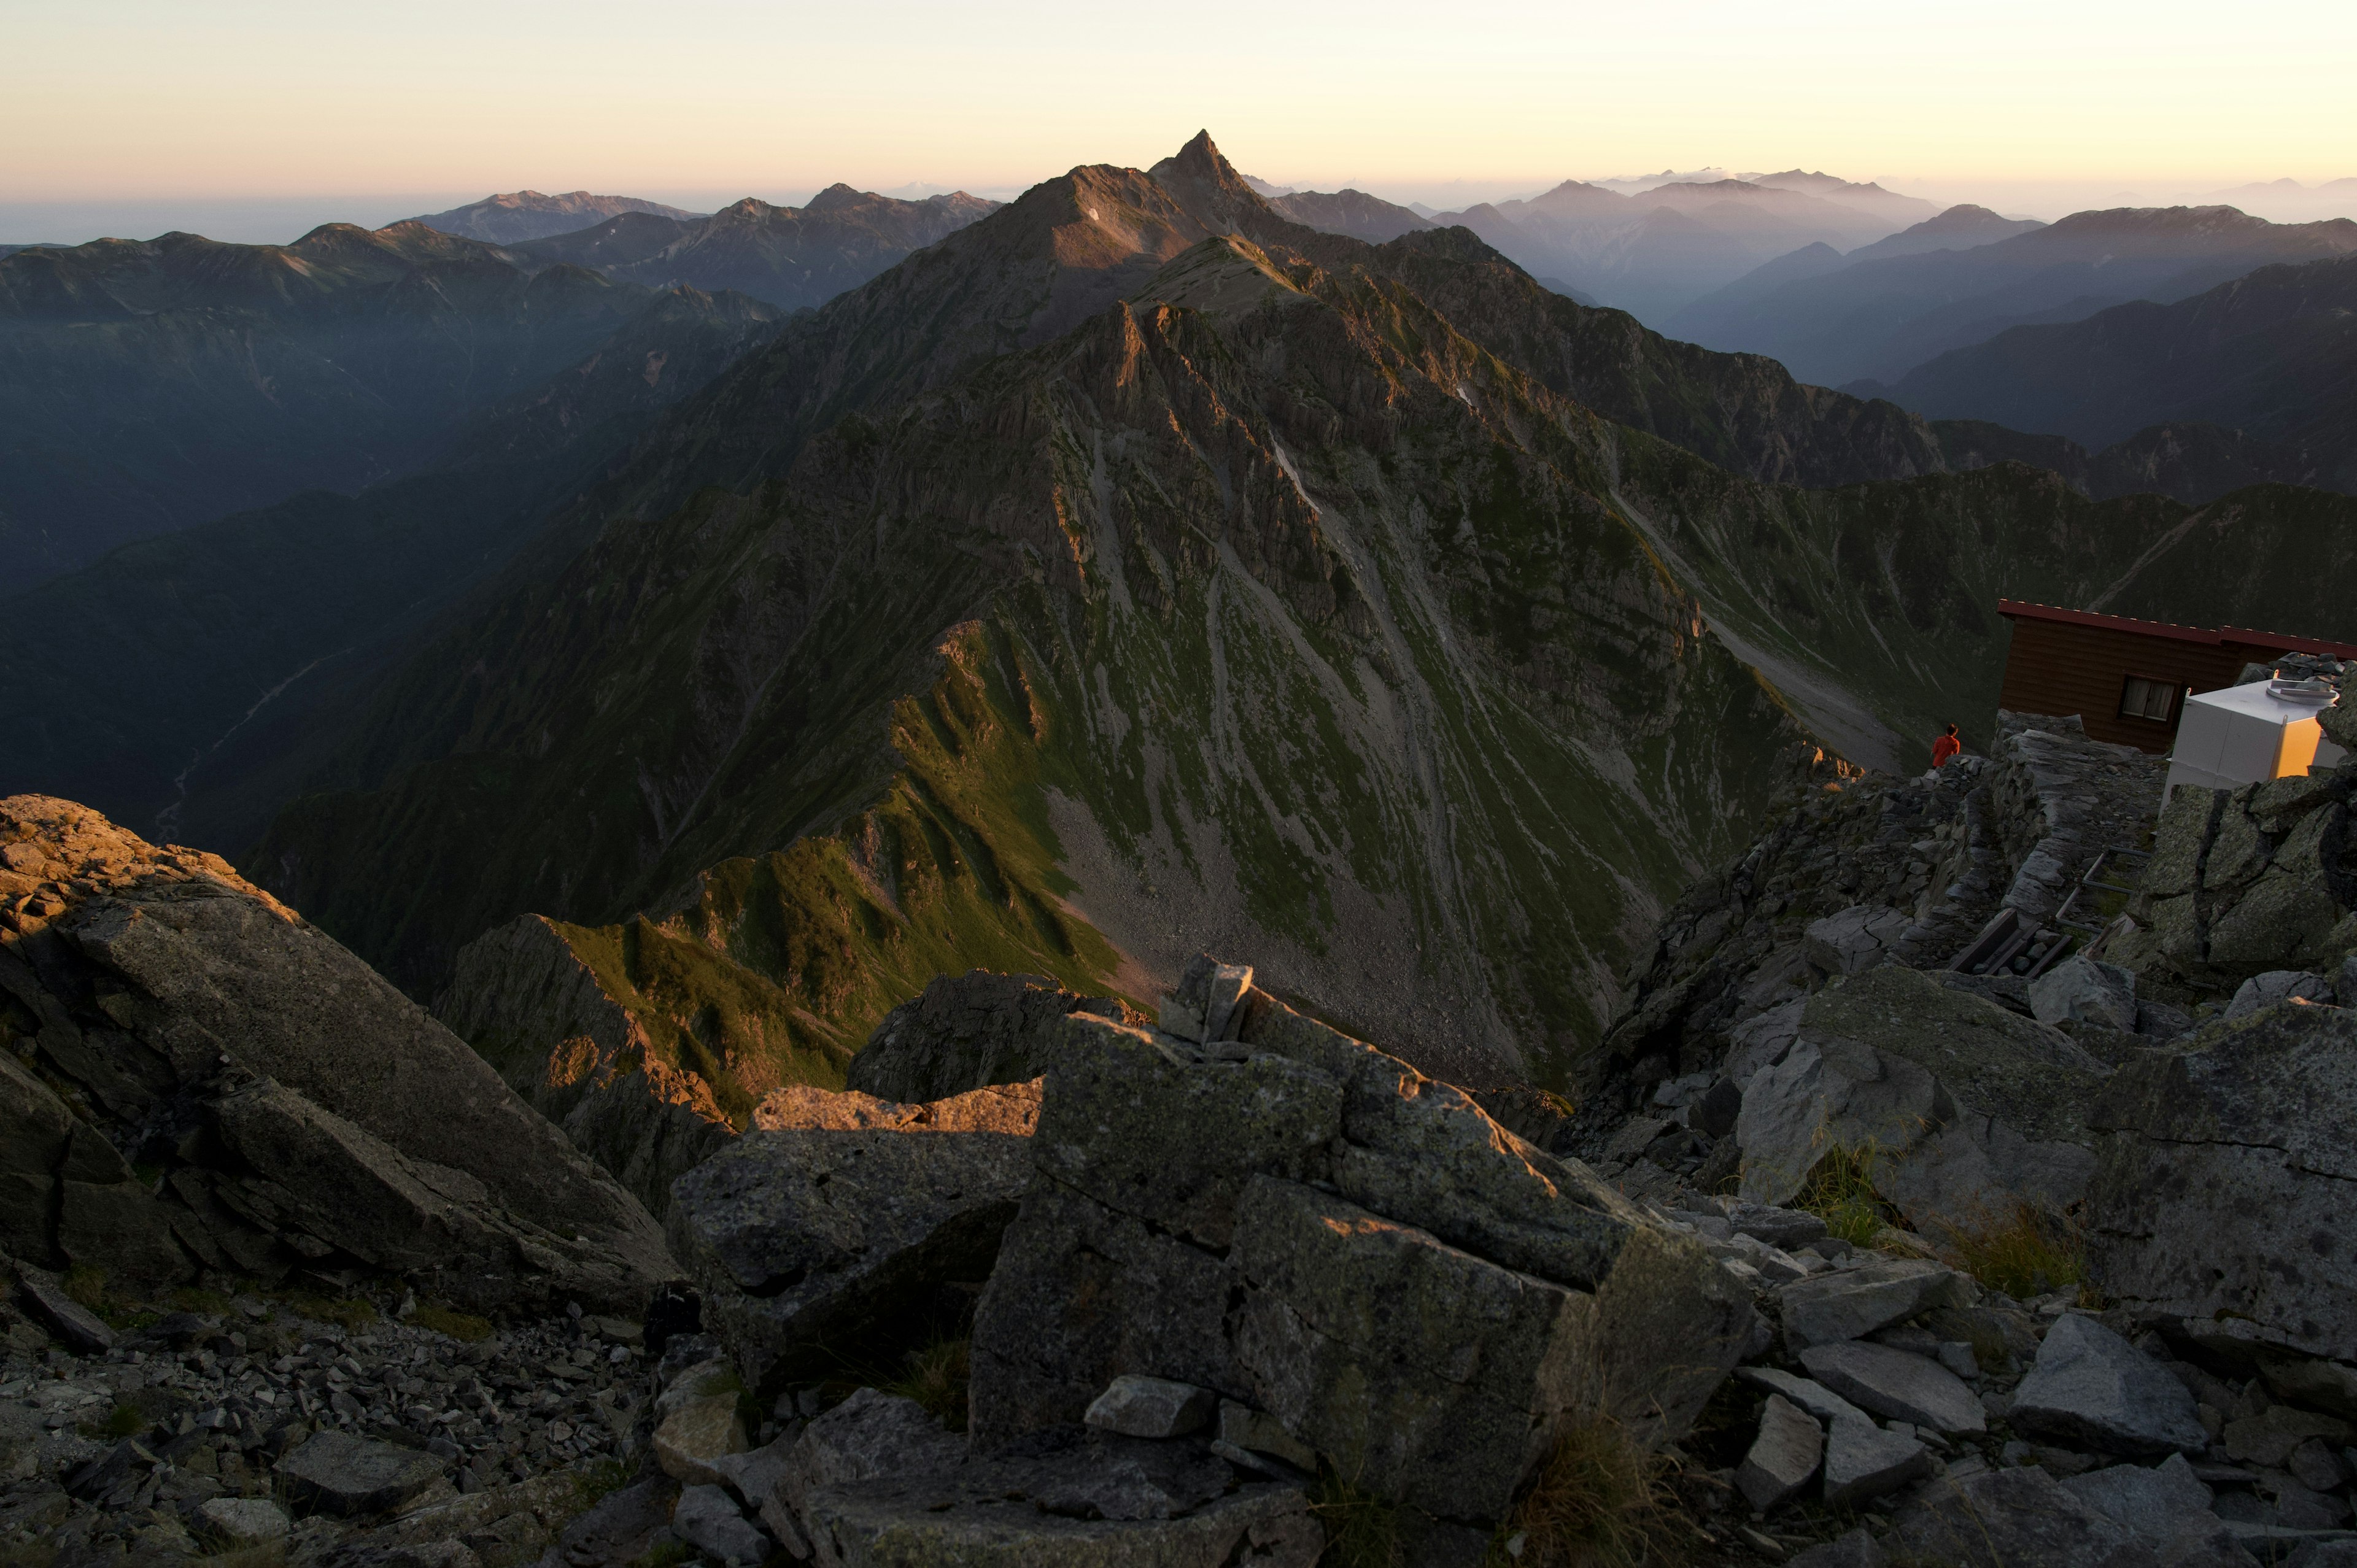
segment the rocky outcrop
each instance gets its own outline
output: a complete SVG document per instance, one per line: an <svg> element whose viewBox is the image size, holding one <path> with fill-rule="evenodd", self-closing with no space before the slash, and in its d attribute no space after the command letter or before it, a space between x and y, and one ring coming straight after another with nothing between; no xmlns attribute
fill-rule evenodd
<svg viewBox="0 0 2357 1568"><path fill-rule="evenodd" d="M1069 1014L1058 1026L1035 1146L1038 1168L976 1312L972 1395L974 1442L986 1452L1081 1422L1102 1391L1125 1374L1185 1382L1271 1416L1286 1434L1372 1492L1439 1517L1497 1520L1566 1424L1608 1415L1658 1438L1683 1431L1749 1337L1749 1307L1698 1247L1644 1217L1579 1166L1547 1155L1499 1127L1466 1096L1242 984L1221 1021L1211 993L1214 965L1192 968L1166 1015L1197 1039Z"/></svg>
<svg viewBox="0 0 2357 1568"><path fill-rule="evenodd" d="M1031 1140L1011 1133L911 1128L823 1126L792 1131L751 1131L678 1182L671 1212L671 1237L683 1262L705 1290L705 1316L757 1390L771 1395L790 1379L815 1375L842 1360L920 1339L926 1321L956 1322L958 1284L971 1292L987 1277L1031 1174Z"/></svg>
<svg viewBox="0 0 2357 1568"><path fill-rule="evenodd" d="M1654 947L1640 956L1589 1080L1617 1117L1660 1081L1719 1067L1738 1030L1835 978L1888 963L1928 971L1946 968L1992 918L2009 908L2033 928L2044 928L2102 849L2135 843L2157 806L2166 760L2088 740L2077 720L2000 713L1997 737L1988 758L1964 757L1933 775L1910 779L1832 777L1807 785L1738 862L1690 886L1663 921Z"/></svg>
<svg viewBox="0 0 2357 1568"><path fill-rule="evenodd" d="M2154 855L2145 867L2130 912L2136 928L2111 944L2108 956L2121 964L2205 989L2233 986L2266 971L2332 971L2357 949L2357 835L2350 829L2351 800L2357 791L2357 761L2330 770L2223 790L2179 786L2159 819ZM2342 735L2357 726L2357 719L2342 718L2345 698L2326 714Z"/></svg>
<svg viewBox="0 0 2357 1568"><path fill-rule="evenodd" d="M2357 1174L2347 1134L2357 1112L2357 1011L2287 1001L2244 1017L2211 1024L2179 1048L2147 1053L2122 1068L2095 1103L2091 1118L2102 1134L2098 1172L2090 1200L2090 1262L2105 1292L2140 1311L2261 1352L2268 1349L2357 1362L2357 1236L2351 1224Z"/></svg>
<svg viewBox="0 0 2357 1568"><path fill-rule="evenodd" d="M1824 1159L1836 1151L1868 1155L1874 1186L1921 1230L1970 1229L2009 1217L2025 1200L2059 1214L2082 1197L2095 1164L2083 1113L2108 1072L2104 1064L2060 1032L1974 993L1896 965L1871 970L1828 987L1805 1004L1792 1045L1746 1080L1733 1135L1743 1155L1742 1196L1754 1203L1781 1204L1796 1196Z"/></svg>
<svg viewBox="0 0 2357 1568"><path fill-rule="evenodd" d="M635 1311L672 1266L659 1230L642 1208L513 1093L465 1045L339 946L207 854L149 845L71 802L17 796L0 803L0 1026L12 1050L1 1054L0 1247L35 1264L89 1266L129 1285L158 1286L211 1271L267 1278L350 1266L410 1277L421 1291L479 1311L565 1301Z"/></svg>
<svg viewBox="0 0 2357 1568"><path fill-rule="evenodd" d="M1068 1014L1084 1012L1133 1026L1147 1020L1114 997L1087 996L1061 988L1048 977L973 971L960 976L941 975L929 983L920 995L893 1009L876 1028L847 1070L847 1087L889 1100L931 1102L989 1086L1023 1082L1039 1076L1049 1027Z"/></svg>

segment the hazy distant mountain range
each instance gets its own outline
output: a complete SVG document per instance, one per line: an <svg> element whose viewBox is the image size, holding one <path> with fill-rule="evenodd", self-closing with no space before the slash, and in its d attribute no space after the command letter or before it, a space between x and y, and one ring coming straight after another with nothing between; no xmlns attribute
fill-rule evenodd
<svg viewBox="0 0 2357 1568"><path fill-rule="evenodd" d="M439 213L420 215L409 220L452 235L500 245L514 244L576 231L624 212L645 213L673 220L692 220L702 215L643 199L577 191L554 196L525 190L489 196L481 200Z"/></svg>
<svg viewBox="0 0 2357 1568"><path fill-rule="evenodd" d="M2023 431L2051 432L2096 447L2162 423L2199 422L2234 430L2275 449L2272 462L2315 483L2357 490L2357 254L2338 259L2265 267L2175 304L2126 303L2069 325L2018 327L1919 366L1887 388L1868 388L1933 418L1986 420Z"/></svg>
<svg viewBox="0 0 2357 1568"><path fill-rule="evenodd" d="M1748 279L1670 317L1663 329L1712 348L1770 354L1806 381L1838 386L1865 377L1890 381L1939 354L1986 339L2012 326L2082 319L2111 306L2139 298L2169 303L2270 263L2339 256L2357 250L2357 222L2343 220L2279 226L2225 207L2093 210L1982 242L1911 253L1783 260L1756 286ZM1952 213L1965 241L1996 235L2006 221L1987 213Z"/></svg>
<svg viewBox="0 0 2357 1568"><path fill-rule="evenodd" d="M22 249L0 258L0 596L89 562L118 544L319 489L349 495L435 462L472 418L581 358L667 288L743 294L780 309L813 306L866 280L996 206L960 193L909 203L834 186L801 209L746 200L706 219L626 198L499 196L439 217L481 228L580 219L584 204L636 204L574 233L519 245L488 245L411 220L377 231L328 224L288 246L224 244L192 235Z"/></svg>
<svg viewBox="0 0 2357 1568"><path fill-rule="evenodd" d="M651 285L735 290L787 308L817 305L871 278L912 251L932 243L995 209L1000 204L958 192L909 201L863 192L838 182L799 208L775 206L748 197L706 218L672 217L642 210L620 213L584 229L518 245L515 252L535 265L563 263L593 268L612 277Z"/></svg>

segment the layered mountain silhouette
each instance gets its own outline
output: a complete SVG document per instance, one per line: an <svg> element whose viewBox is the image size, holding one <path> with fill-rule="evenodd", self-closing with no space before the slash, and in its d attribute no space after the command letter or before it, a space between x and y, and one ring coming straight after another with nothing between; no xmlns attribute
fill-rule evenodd
<svg viewBox="0 0 2357 1568"><path fill-rule="evenodd" d="M347 496L321 490L127 545L0 603L0 704L10 713L9 745L0 750L0 793L62 789L163 839L235 845L256 836L334 739L337 714L468 591L495 575L517 549L566 505L596 506L597 479L661 410L692 392L774 330L785 313L739 295L678 290L654 295L576 364L464 424L425 471Z"/></svg>
<svg viewBox="0 0 2357 1568"><path fill-rule="evenodd" d="M2217 614L2222 550L2276 615L2331 635L2351 615L2307 553L2317 524L2357 504L2309 490L2251 490L2200 515L2156 496L2101 504L2018 463L1946 474L1936 436L1903 410L1796 384L1770 361L1667 343L1629 317L1555 295L1462 228L1371 243L1297 225L1250 188L1203 136L1152 169L1075 168L785 328L658 422L515 556L495 586L378 683L330 759L247 858L254 872L420 994L435 991L460 946L512 918L543 914L608 993L671 1021L658 1033L741 1091L829 1064L936 969L979 963L1130 988L1200 946L1251 946L1270 979L1321 1007L1424 1039L1465 1071L1562 1072L1594 1038L1631 933L1699 866L1732 851L1758 811L1823 740L1893 765L1914 763L1937 718L1993 705L2000 592L2156 614Z"/></svg>
<svg viewBox="0 0 2357 1568"><path fill-rule="evenodd" d="M1433 221L1411 209L1351 188L1330 193L1294 191L1268 198L1270 207L1278 213L1313 230L1350 235L1377 244L1434 225Z"/></svg>
<svg viewBox="0 0 2357 1568"><path fill-rule="evenodd" d="M2279 226L2225 207L2116 209L2077 213L2048 226L1982 242L1910 253L1844 257L1844 264L1777 279L1770 287L1738 290L1673 317L1664 328L1713 348L1770 354L1803 380L1838 386L1867 379L1893 382L1912 368L1952 349L1987 340L2011 326L2079 320L2131 299L2171 303L2272 263L2327 258L2357 252L2357 223L2345 220ZM1996 226L1975 216L1959 236L1989 235Z"/></svg>
<svg viewBox="0 0 2357 1568"><path fill-rule="evenodd" d="M597 195L583 190L553 196L529 190L493 195L462 207L410 220L448 234L497 245L509 245L574 231L623 213L638 213L683 221L702 215L640 198Z"/></svg>
<svg viewBox="0 0 2357 1568"><path fill-rule="evenodd" d="M2234 433L2234 445L2263 449L2278 476L2357 489L2357 255L2334 260L2266 267L2171 305L2142 302L2118 306L2071 325L2020 327L1918 366L1888 390L1893 399L1936 418L1984 420L2024 431L2054 433L2092 447L2117 441L2147 425L2200 424Z"/></svg>
<svg viewBox="0 0 2357 1568"><path fill-rule="evenodd" d="M492 248L408 222L376 231L328 224L288 246L226 244L187 234L23 251L0 260L0 595L90 562L114 545L318 489L350 493L430 461L469 418L573 363L649 304L652 291L567 265L526 272Z"/></svg>
<svg viewBox="0 0 2357 1568"><path fill-rule="evenodd" d="M1480 206L1432 218L1437 224L1460 223L1536 275L1548 276L1655 325L1664 323L1683 307L1778 257L1813 246L1837 253L1858 248L1936 212L1933 204L1867 186L1798 170L1755 179L1672 180L1631 195L1572 180L1534 198Z"/></svg>
<svg viewBox="0 0 2357 1568"><path fill-rule="evenodd" d="M999 204L959 192L909 201L862 192L838 182L800 208L775 206L748 198L706 218L630 210L584 229L516 247L520 254L534 264L565 263L592 268L616 278L660 286L684 285L708 290L732 290L788 308L817 306L993 210Z"/></svg>

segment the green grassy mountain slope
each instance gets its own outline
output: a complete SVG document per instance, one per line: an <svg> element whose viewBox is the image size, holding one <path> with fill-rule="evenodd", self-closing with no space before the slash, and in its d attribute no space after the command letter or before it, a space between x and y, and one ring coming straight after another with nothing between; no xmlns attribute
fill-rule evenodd
<svg viewBox="0 0 2357 1568"><path fill-rule="evenodd" d="M0 753L0 791L53 793L86 801L140 831L233 854L243 849L319 758L317 745L337 712L461 593L496 569L558 499L587 484L660 412L776 329L779 312L744 297L677 291L658 295L582 360L509 404L482 414L433 469L349 497L320 491L126 546L0 604L0 705L12 714L9 746Z"/></svg>
<svg viewBox="0 0 2357 1568"><path fill-rule="evenodd" d="M289 246L231 245L185 234L27 251L0 259L0 595L90 562L114 546L319 488L349 494L426 464L471 416L525 390L582 356L649 303L650 292L569 266L527 274L490 248L408 223L376 231L329 224Z"/></svg>

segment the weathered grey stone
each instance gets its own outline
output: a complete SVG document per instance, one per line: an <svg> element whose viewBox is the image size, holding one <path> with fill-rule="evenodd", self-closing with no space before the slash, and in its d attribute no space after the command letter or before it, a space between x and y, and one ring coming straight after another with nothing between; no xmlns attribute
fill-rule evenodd
<svg viewBox="0 0 2357 1568"><path fill-rule="evenodd" d="M1064 990L1045 976L974 972L933 979L920 996L894 1009L875 1029L848 1069L845 1087L897 1102L931 1102L993 1085L1026 1082L1038 1079L1049 1066L1045 1040L1057 1023L1071 1013L1085 1012L1120 1023L1143 1024L1143 1018L1114 998L1087 996Z"/></svg>
<svg viewBox="0 0 2357 1568"><path fill-rule="evenodd" d="M683 1368L668 1379L654 1401L653 1411L658 1423L689 1403L719 1395L734 1398L745 1389L733 1363L722 1356L716 1356Z"/></svg>
<svg viewBox="0 0 2357 1568"><path fill-rule="evenodd" d="M1803 1349L1798 1357L1817 1382L1878 1415L1947 1433L1978 1433L1986 1430L1986 1414L1976 1395L1949 1370L1930 1359L1879 1344L1852 1341L1817 1345Z"/></svg>
<svg viewBox="0 0 2357 1568"><path fill-rule="evenodd" d="M677 1254L705 1292L704 1323L727 1348L746 1380L764 1395L802 1372L891 1334L905 1318L931 1309L931 1292L951 1282L978 1282L989 1276L1001 1238L1030 1178L1032 1140L1000 1133L858 1131L750 1132L676 1183L669 1226Z"/></svg>
<svg viewBox="0 0 2357 1568"><path fill-rule="evenodd" d="M1735 1476L1736 1487L1757 1512L1766 1513L1799 1493L1817 1474L1824 1454L1824 1434L1815 1417L1771 1392L1765 1402L1757 1435Z"/></svg>
<svg viewBox="0 0 2357 1568"><path fill-rule="evenodd" d="M442 1475L442 1462L429 1454L326 1430L315 1434L278 1462L275 1474L296 1509L345 1517L373 1513L398 1506L421 1493Z"/></svg>
<svg viewBox="0 0 2357 1568"><path fill-rule="evenodd" d="M654 1432L652 1445L658 1464L665 1473L688 1485L718 1485L727 1477L717 1463L725 1456L746 1453L749 1444L735 1393L720 1393L684 1400L663 1417Z"/></svg>
<svg viewBox="0 0 2357 1568"><path fill-rule="evenodd" d="M1778 1067L1754 1080L1737 1134L1746 1155L1745 1197L1776 1200L1798 1191L1819 1159L1832 1148L1875 1150L1877 1177L1904 1169L1912 1153L1963 1113L2002 1121L2025 1144L2090 1144L2083 1111L2108 1071L2101 1062L2055 1029L1905 967L1887 965L1835 983L1809 1000L1799 1041ZM2004 1155L2013 1143L1985 1129L1975 1138L1981 1166L2000 1178L2014 1167L2007 1160L1988 1161L1989 1150ZM2042 1175L2053 1162L2040 1158L2023 1168L2023 1180ZM1967 1150L1953 1149L1932 1165L1952 1164Z"/></svg>
<svg viewBox="0 0 2357 1568"><path fill-rule="evenodd" d="M2062 1487L2041 1468L2027 1466L1979 1472L1956 1482L1936 1483L1925 1488L1895 1516L1891 1543L1900 1554L1961 1568L2156 1568L2158 1559L2147 1541Z"/></svg>
<svg viewBox="0 0 2357 1568"><path fill-rule="evenodd" d="M2335 989L2337 1003L2344 1008L2357 1009L2357 953L2342 960L2338 970Z"/></svg>
<svg viewBox="0 0 2357 1568"><path fill-rule="evenodd" d="M2251 1336L2255 1348L2270 1345L2306 1356L2357 1360L2357 1233L2347 1222L2349 1183L2357 1177L2357 1154L2346 1133L2357 1121L2357 1014L2346 1009L2280 1005L2200 1030L2184 1049L2144 1053L2122 1068L2094 1106L2091 1118L2104 1135L2089 1201L2089 1265L2095 1282L2111 1298L2144 1315L2231 1326Z"/></svg>
<svg viewBox="0 0 2357 1568"><path fill-rule="evenodd" d="M2083 1201L2098 1162L2093 1149L2075 1142L2029 1140L2007 1121L1964 1111L1901 1157L1877 1163L1873 1180L1878 1192L1897 1207L1917 1230L1936 1237L1970 1232L1989 1225L2011 1223L2024 1204L2058 1216Z"/></svg>
<svg viewBox="0 0 2357 1568"><path fill-rule="evenodd" d="M1726 1217L1731 1231L1751 1237L1768 1245L1788 1251L1825 1238L1830 1231L1824 1219L1809 1211L1738 1203Z"/></svg>
<svg viewBox="0 0 2357 1568"><path fill-rule="evenodd" d="M265 1498L223 1497L209 1499L199 1505L198 1512L206 1526L224 1541L233 1546L256 1545L287 1537L293 1524L284 1510Z"/></svg>
<svg viewBox="0 0 2357 1568"><path fill-rule="evenodd" d="M2332 1004L2337 1003L2333 982L2322 974L2296 970L2268 971L2244 981L2235 992L2222 1015L2228 1019L2239 1018L2289 999Z"/></svg>
<svg viewBox="0 0 2357 1568"><path fill-rule="evenodd" d="M1052 1062L1036 1143L1039 1172L1102 1204L1211 1247L1224 1246L1242 1185L1257 1172L1299 1177L1342 1131L1343 1085L1323 1070L1273 1053L1254 1052L1242 1061L1178 1061L1148 1034L1083 1015L1067 1017L1049 1031Z"/></svg>
<svg viewBox="0 0 2357 1568"><path fill-rule="evenodd" d="M1006 1458L975 1457L910 1402L863 1390L806 1429L773 1496L793 1512L823 1563L840 1568L896 1568L952 1563L980 1568L1310 1568L1325 1540L1299 1489L1254 1481L1233 1487L1227 1466L1180 1444L1153 1444L1095 1434L1085 1443L1045 1442Z"/></svg>
<svg viewBox="0 0 2357 1568"><path fill-rule="evenodd" d="M1862 1526L1848 1531L1833 1541L1806 1548L1792 1558L1792 1568L1886 1568L1889 1559L1871 1534Z"/></svg>
<svg viewBox="0 0 2357 1568"><path fill-rule="evenodd" d="M2208 1517L2214 1493L2194 1475L2183 1454L2173 1454L2159 1466L2118 1465L2061 1479L2063 1487L2119 1525L2157 1542L2169 1541Z"/></svg>
<svg viewBox="0 0 2357 1568"><path fill-rule="evenodd" d="M1856 1339L1932 1308L1966 1305L1970 1299L1970 1284L1953 1269L1926 1259L1880 1259L1857 1267L1817 1275L1780 1287L1776 1297L1787 1343L1795 1352L1806 1347Z"/></svg>
<svg viewBox="0 0 2357 1568"><path fill-rule="evenodd" d="M681 1540L728 1568L759 1568L775 1548L769 1537L747 1520L733 1498L719 1485L688 1485L683 1488L671 1522L672 1530Z"/></svg>
<svg viewBox="0 0 2357 1568"><path fill-rule="evenodd" d="M22 1266L17 1273L19 1291L26 1304L70 1347L86 1354L102 1352L113 1347L116 1337L106 1324L67 1294L56 1278L36 1269Z"/></svg>
<svg viewBox="0 0 2357 1568"><path fill-rule="evenodd" d="M1595 1316L1592 1297L1500 1267L1308 1187L1259 1177L1249 1189L1235 1233L1234 1258L1247 1294L1239 1317L1238 1358L1254 1380L1254 1402L1374 1494L1399 1498L1446 1518L1501 1518L1564 1412L1579 1402L1593 1409L1602 1389L1577 1387L1587 1359L1619 1352L1587 1337Z"/></svg>
<svg viewBox="0 0 2357 1568"><path fill-rule="evenodd" d="M2177 1378L2091 1316L2068 1313L2049 1329L2034 1366L2015 1391L2009 1420L2021 1432L2052 1437L2076 1445L2126 1455L2159 1455L2174 1450L2197 1455L2205 1451L2209 1441L2196 1415L2193 1396Z"/></svg>
<svg viewBox="0 0 2357 1568"><path fill-rule="evenodd" d="M1840 1418L1869 1419L1862 1410L1816 1381L1777 1368L1760 1366L1747 1366L1737 1369L1737 1376L1782 1397L1823 1423Z"/></svg>
<svg viewBox="0 0 2357 1568"><path fill-rule="evenodd" d="M1894 1491L1932 1473L1932 1460L1927 1449L1916 1440L1883 1430L1866 1420L1843 1417L1831 1422L1824 1455L1824 1501L1835 1508L1855 1507Z"/></svg>
<svg viewBox="0 0 2357 1568"><path fill-rule="evenodd" d="M1125 1435L1150 1439L1169 1439L1197 1431L1208 1423L1217 1402L1212 1391L1170 1380L1127 1374L1117 1377L1089 1407L1083 1418L1087 1426Z"/></svg>
<svg viewBox="0 0 2357 1568"><path fill-rule="evenodd" d="M1721 1074L1742 1090L1758 1072L1780 1060L1797 1039L1807 998L1801 998L1780 1004L1752 1016L1727 1032L1729 1046L1721 1066Z"/></svg>
<svg viewBox="0 0 2357 1568"><path fill-rule="evenodd" d="M793 1445L792 1438L781 1437L759 1448L719 1455L710 1460L710 1468L747 1507L758 1509L771 1493L785 1471Z"/></svg>
<svg viewBox="0 0 2357 1568"><path fill-rule="evenodd" d="M1306 1473L1316 1470L1317 1452L1288 1433L1274 1416L1232 1401L1222 1401L1219 1409L1218 1440L1247 1453L1272 1455Z"/></svg>
<svg viewBox="0 0 2357 1568"><path fill-rule="evenodd" d="M1919 1065L1849 1040L1815 1040L1803 1035L1778 1063L1757 1073L1747 1086L1734 1134L1743 1153L1741 1196L1750 1203L1780 1206L1799 1194L1826 1155L1837 1150L1874 1149L1886 1155L1901 1154L1950 1118L1954 1108L1938 1081Z"/></svg>
<svg viewBox="0 0 2357 1568"><path fill-rule="evenodd" d="M1803 934L1803 951L1813 964L1834 975L1852 975L1882 961L1911 923L1904 913L1886 907L1857 905L1809 923Z"/></svg>
<svg viewBox="0 0 2357 1568"><path fill-rule="evenodd" d="M2258 1358L2259 1371L2269 1391L2278 1398L2351 1419L2357 1419L2357 1368L2321 1359L2276 1355Z"/></svg>
<svg viewBox="0 0 2357 1568"><path fill-rule="evenodd" d="M1252 1390L1229 1341L1225 1313L1233 1275L1222 1259L1051 1183L1041 1183L1025 1197L977 1305L972 1353L971 1431L985 1450L1041 1428L1081 1423L1089 1406L1114 1377L1134 1371L1211 1389L1231 1398L1250 1402Z"/></svg>
<svg viewBox="0 0 2357 1568"><path fill-rule="evenodd" d="M2132 1033L2138 1024L2135 973L2120 967L2074 953L2029 983L2029 993L2033 1015L2039 1023L2052 1025L2066 1022L2095 1025Z"/></svg>
<svg viewBox="0 0 2357 1568"><path fill-rule="evenodd" d="M2337 1448L2348 1444L2353 1436L2352 1425L2340 1418L2275 1404L2255 1416L2227 1422L2222 1438L2229 1456L2237 1462L2283 1469L2293 1452L2305 1442L2320 1438Z"/></svg>
<svg viewBox="0 0 2357 1568"><path fill-rule="evenodd" d="M576 1299L595 1309L633 1307L673 1268L652 1221L632 1199L512 1092L478 1055L350 953L209 854L145 843L83 808L38 796L0 800L0 834L39 854L65 908L49 914L38 973L20 958L16 938L0 955L0 983L38 1018L38 1069L82 1093L90 1116L60 1170L59 1256L108 1254L110 1274L127 1284L192 1278L200 1266L278 1279L296 1264L414 1273L419 1289L473 1310L541 1309ZM168 1122L180 1152L161 1190L129 1182L109 1137L134 1147ZM231 1109L242 1113L243 1148L211 1134ZM25 1255L45 1262L49 1249L16 1238Z"/></svg>

